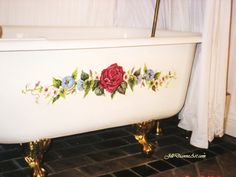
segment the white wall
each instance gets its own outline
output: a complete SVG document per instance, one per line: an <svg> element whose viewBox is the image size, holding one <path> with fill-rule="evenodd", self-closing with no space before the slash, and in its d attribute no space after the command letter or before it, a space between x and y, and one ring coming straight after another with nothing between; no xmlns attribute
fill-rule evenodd
<svg viewBox="0 0 236 177"><path fill-rule="evenodd" d="M226 126L226 133L232 136L236 137L236 74L235 70L236 62L236 1L233 0L233 10L232 19L231 38L231 45L230 56L229 75L229 79L228 90L230 94L231 92L231 99L230 106L227 123Z"/></svg>
<svg viewBox="0 0 236 177"><path fill-rule="evenodd" d="M114 26L139 27L150 27L152 23L152 19L155 1L156 0L0 0L0 25L22 25L45 26Z"/></svg>

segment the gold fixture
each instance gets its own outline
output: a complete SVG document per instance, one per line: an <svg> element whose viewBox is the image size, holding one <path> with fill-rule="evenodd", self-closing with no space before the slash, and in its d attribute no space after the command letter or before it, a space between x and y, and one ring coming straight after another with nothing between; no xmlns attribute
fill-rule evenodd
<svg viewBox="0 0 236 177"><path fill-rule="evenodd" d="M156 30L158 17L160 2L160 0L156 0L155 10L153 20L152 30L151 37L155 37Z"/></svg>
<svg viewBox="0 0 236 177"><path fill-rule="evenodd" d="M160 126L160 122L158 121L156 121L156 135L161 135L162 134L162 130Z"/></svg>
<svg viewBox="0 0 236 177"><path fill-rule="evenodd" d="M28 164L33 170L33 177L44 177L46 176L44 167L43 169L42 166L42 162L44 153L47 151L49 144L50 146L51 140L49 139L40 139L42 140L35 141L28 143L28 152L26 156L25 155L25 160Z"/></svg>
<svg viewBox="0 0 236 177"><path fill-rule="evenodd" d="M224 131L226 131L226 128L228 116L230 106L231 98L231 94L227 92L226 93L225 107L224 118Z"/></svg>
<svg viewBox="0 0 236 177"><path fill-rule="evenodd" d="M2 32L3 34L2 26L0 26L0 38L2 38Z"/></svg>
<svg viewBox="0 0 236 177"><path fill-rule="evenodd" d="M153 146L148 142L147 135L155 125L155 121L153 120L149 120L151 121L146 121L141 123L135 124L134 127L136 128L136 132L134 134L136 140L142 145L143 145L143 149L144 153L148 154L152 153L153 149Z"/></svg>

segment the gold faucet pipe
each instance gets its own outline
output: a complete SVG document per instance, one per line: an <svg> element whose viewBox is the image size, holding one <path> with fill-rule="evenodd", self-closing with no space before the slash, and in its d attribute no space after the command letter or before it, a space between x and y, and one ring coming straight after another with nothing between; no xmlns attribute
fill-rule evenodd
<svg viewBox="0 0 236 177"><path fill-rule="evenodd" d="M2 26L0 26L0 38L2 38L2 32L3 34L2 30L3 32L2 27Z"/></svg>
<svg viewBox="0 0 236 177"><path fill-rule="evenodd" d="M160 4L160 0L156 0L155 10L153 20L152 30L151 37L155 37L156 30L158 17L159 8Z"/></svg>

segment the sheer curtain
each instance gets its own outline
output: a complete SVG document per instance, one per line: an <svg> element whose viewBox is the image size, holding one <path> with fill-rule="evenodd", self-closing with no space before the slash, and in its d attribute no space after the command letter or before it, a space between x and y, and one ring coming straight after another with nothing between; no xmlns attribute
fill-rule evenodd
<svg viewBox="0 0 236 177"><path fill-rule="evenodd" d="M0 0L0 25L11 25L46 26L75 26L73 27L90 26L94 27L97 26L104 26L109 27L113 26L141 28L151 28L152 21L153 11L155 4L155 0L39 0Z"/></svg>
<svg viewBox="0 0 236 177"><path fill-rule="evenodd" d="M114 26L123 27L146 28L151 28L152 22L153 13L155 5L155 0L116 0L115 10L114 15Z"/></svg>
<svg viewBox="0 0 236 177"><path fill-rule="evenodd" d="M230 20L231 0L180 0L176 1L168 0L162 0L161 5L159 23L159 28L164 29L168 29L184 31L202 32L203 41L201 45L198 46L195 61L193 67L191 79L185 105L179 116L180 120L179 127L192 131L192 135L190 143L198 147L204 148L208 148L208 141L213 140L214 136L223 136L224 114L226 86L226 81L229 35Z"/></svg>
<svg viewBox="0 0 236 177"><path fill-rule="evenodd" d="M114 22L114 17L113 15L115 11L116 0L0 0L0 25L15 25L38 26L87 26L113 26Z"/></svg>

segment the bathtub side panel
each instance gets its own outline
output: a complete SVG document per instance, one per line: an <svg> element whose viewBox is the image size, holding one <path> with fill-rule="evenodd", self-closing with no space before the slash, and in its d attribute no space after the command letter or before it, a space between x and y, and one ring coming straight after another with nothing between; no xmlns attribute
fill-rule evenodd
<svg viewBox="0 0 236 177"><path fill-rule="evenodd" d="M92 49L72 50L38 51L6 52L0 52L0 81L1 85L0 90L0 143L15 143L26 142L41 138L52 138L69 135L101 129L135 123L151 119L162 119L174 115L182 108L185 98L195 50L195 44L179 44L175 45L148 46ZM22 91L27 84L34 84L39 81L44 85L52 85L52 77L62 78L70 75L77 67L79 74L82 70L89 73L89 70L96 71L100 75L101 71L114 63L118 63L126 71L134 67L137 69L147 64L147 68L165 72L171 71L176 73L176 79L172 80L167 87L164 87L155 92L145 87L135 86L134 91L128 88L125 95L116 94L112 100L110 95L107 91L104 96L97 96L91 92L84 99L83 92L78 91L76 94L66 96L66 99L60 99L53 104L50 103L42 97L37 105L34 95L28 94L23 94Z"/></svg>

